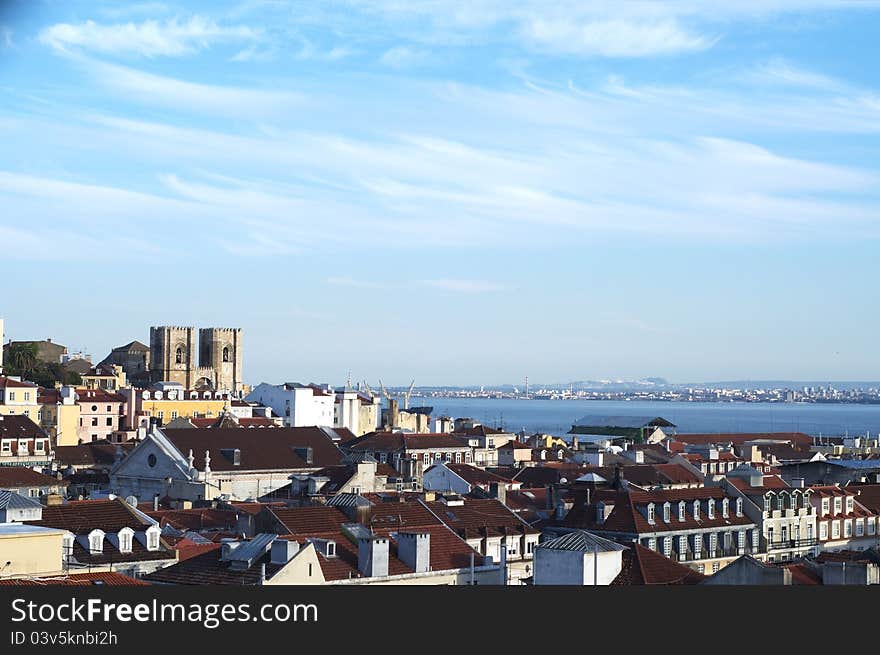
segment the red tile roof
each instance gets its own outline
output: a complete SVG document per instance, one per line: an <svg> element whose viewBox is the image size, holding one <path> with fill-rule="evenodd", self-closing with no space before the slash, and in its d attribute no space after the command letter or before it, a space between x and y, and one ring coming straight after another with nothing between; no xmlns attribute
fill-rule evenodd
<svg viewBox="0 0 880 655"><path fill-rule="evenodd" d="M185 457L192 449L198 469L204 468L204 454L207 449L210 453L210 466L213 471L282 470L319 468L342 463L342 453L324 431L317 427L287 427L268 430L248 430L237 428L210 428L166 429L162 431ZM236 448L240 449L240 465L236 466L221 450ZM303 458L302 448L311 448L313 460L309 463Z"/></svg>
<svg viewBox="0 0 880 655"><path fill-rule="evenodd" d="M441 501L424 503L439 519L461 537L465 539L502 536L508 534L535 534L539 533L497 499L475 499L467 498L462 505L449 506Z"/></svg>
<svg viewBox="0 0 880 655"><path fill-rule="evenodd" d="M70 574L65 576L34 578L6 579L0 581L0 585L11 586L89 586L94 585L123 586L147 586L151 583L115 572L94 572Z"/></svg>
<svg viewBox="0 0 880 655"><path fill-rule="evenodd" d="M0 376L0 389L13 388L23 388L38 389L38 385L30 382L17 380L7 376Z"/></svg>
<svg viewBox="0 0 880 655"><path fill-rule="evenodd" d="M627 544L628 548L622 552L622 569L611 585L689 585L699 583L705 576L687 566L673 561L660 553L651 550L639 544Z"/></svg>
<svg viewBox="0 0 880 655"><path fill-rule="evenodd" d="M137 531L142 531L151 525L134 514L131 507L119 498L112 500L98 500L72 501L65 504L48 506L43 508L41 521L28 521L29 524L66 530L76 535L86 535L96 528L113 534L126 526Z"/></svg>
<svg viewBox="0 0 880 655"><path fill-rule="evenodd" d="M48 434L28 416L20 415L0 415L0 438L11 439L25 439L48 438Z"/></svg>
<svg viewBox="0 0 880 655"><path fill-rule="evenodd" d="M10 489L28 487L49 487L58 486L65 487L70 483L65 480L60 480L54 477L44 475L26 467L16 466L11 467L0 467L0 489Z"/></svg>

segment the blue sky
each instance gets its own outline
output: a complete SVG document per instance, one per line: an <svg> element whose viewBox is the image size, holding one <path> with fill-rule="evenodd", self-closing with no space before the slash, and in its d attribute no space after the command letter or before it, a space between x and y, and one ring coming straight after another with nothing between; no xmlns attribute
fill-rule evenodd
<svg viewBox="0 0 880 655"><path fill-rule="evenodd" d="M713 379L878 379L878 273L880 88L877 69L880 2L833 0L627 2L377 1L92 2L36 1L0 4L0 271L7 282L0 297L7 338L52 338L102 358L112 346L147 337L150 324L228 325L244 327L246 381L343 381L346 376L391 384L483 384L661 376L679 382Z"/></svg>

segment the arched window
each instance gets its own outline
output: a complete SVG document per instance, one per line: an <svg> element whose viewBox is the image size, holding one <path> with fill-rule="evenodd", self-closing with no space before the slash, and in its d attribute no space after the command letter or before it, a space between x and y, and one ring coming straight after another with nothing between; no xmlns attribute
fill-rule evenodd
<svg viewBox="0 0 880 655"><path fill-rule="evenodd" d="M722 502L722 514L723 518L728 518L729 516L729 500L728 498L724 498Z"/></svg>
<svg viewBox="0 0 880 655"><path fill-rule="evenodd" d="M175 359L176 363L183 363L183 351L182 347L178 347L176 350L176 355Z"/></svg>
<svg viewBox="0 0 880 655"><path fill-rule="evenodd" d="M99 529L96 529L88 534L89 549L91 554L101 554L103 551L104 532Z"/></svg>
<svg viewBox="0 0 880 655"><path fill-rule="evenodd" d="M742 498L737 498L736 501L736 516L741 517L743 513L743 503Z"/></svg>
<svg viewBox="0 0 880 655"><path fill-rule="evenodd" d="M222 351L222 361L225 362L229 362L229 349L228 347L224 347Z"/></svg>
<svg viewBox="0 0 880 655"><path fill-rule="evenodd" d="M715 499L709 499L707 507L707 515L709 519L715 519Z"/></svg>
<svg viewBox="0 0 880 655"><path fill-rule="evenodd" d="M683 522L684 520L685 522L686 505L684 501L680 501L678 509L678 520Z"/></svg>

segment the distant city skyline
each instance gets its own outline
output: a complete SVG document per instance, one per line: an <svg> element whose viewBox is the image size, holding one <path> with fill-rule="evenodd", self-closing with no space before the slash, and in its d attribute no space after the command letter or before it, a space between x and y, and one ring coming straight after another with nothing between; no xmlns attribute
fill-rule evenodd
<svg viewBox="0 0 880 655"><path fill-rule="evenodd" d="M243 328L245 382L364 380L392 385L498 385L528 378L538 384L588 379L661 377L680 383L719 380L873 380L880 377L880 354L876 346L880 176L880 74L877 70L880 3L872 0L746 0L742 2L440 2L140 2L5 2L0 10L0 247L0 316L11 339L52 339L99 359L133 338L147 343L151 324L222 325Z"/></svg>

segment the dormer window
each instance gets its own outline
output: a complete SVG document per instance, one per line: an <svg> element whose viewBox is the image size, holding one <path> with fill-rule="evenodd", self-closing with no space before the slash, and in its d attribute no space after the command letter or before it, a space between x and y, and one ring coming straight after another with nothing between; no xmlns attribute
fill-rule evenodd
<svg viewBox="0 0 880 655"><path fill-rule="evenodd" d="M65 561L73 556L73 551L75 538L73 534L68 533L63 536L62 542L62 556Z"/></svg>
<svg viewBox="0 0 880 655"><path fill-rule="evenodd" d="M777 509L779 510L783 510L785 506L785 500L784 496L781 494L777 497Z"/></svg>
<svg viewBox="0 0 880 655"><path fill-rule="evenodd" d="M96 529L89 533L88 538L90 554L103 554L103 543L105 534L102 530Z"/></svg>
<svg viewBox="0 0 880 655"><path fill-rule="evenodd" d="M655 507L654 503L649 503L647 507L647 519L649 524L655 524Z"/></svg>
<svg viewBox="0 0 880 655"><path fill-rule="evenodd" d="M330 540L327 544L326 549L327 557L336 557L336 543Z"/></svg>
<svg viewBox="0 0 880 655"><path fill-rule="evenodd" d="M729 516L729 499L725 497L722 501L722 517L724 518L728 518Z"/></svg>
<svg viewBox="0 0 880 655"><path fill-rule="evenodd" d="M134 532L131 528L126 527L119 531L118 535L119 547L119 551L122 553L132 553L132 547Z"/></svg>
<svg viewBox="0 0 880 655"><path fill-rule="evenodd" d="M146 546L148 551L155 551L159 550L160 529L156 526L152 526L146 530L146 539L147 543Z"/></svg>
<svg viewBox="0 0 880 655"><path fill-rule="evenodd" d="M700 502L697 500L693 502L693 516L694 520L700 520Z"/></svg>
<svg viewBox="0 0 880 655"><path fill-rule="evenodd" d="M736 509L735 509L737 518L738 517L742 517L743 513L743 503L742 498L737 498L736 501Z"/></svg>
<svg viewBox="0 0 880 655"><path fill-rule="evenodd" d="M802 496L802 504L803 508L809 508L810 506L810 499L809 494L805 493Z"/></svg>
<svg viewBox="0 0 880 655"><path fill-rule="evenodd" d="M682 522L685 521L686 505L684 501L680 501L678 508L678 520Z"/></svg>
<svg viewBox="0 0 880 655"><path fill-rule="evenodd" d="M822 501L821 505L822 515L826 515L829 511L830 507L830 502L828 498L823 498Z"/></svg>
<svg viewBox="0 0 880 655"><path fill-rule="evenodd" d="M834 500L834 513L837 514L841 513L842 509L842 502L840 497L835 497Z"/></svg>
<svg viewBox="0 0 880 655"><path fill-rule="evenodd" d="M852 513L854 509L854 500L852 496L847 496L846 501L846 512L848 513Z"/></svg>
<svg viewBox="0 0 880 655"><path fill-rule="evenodd" d="M670 515L671 513L671 506L669 502L665 502L663 506L663 518L664 522L669 523L671 519Z"/></svg>
<svg viewBox="0 0 880 655"><path fill-rule="evenodd" d="M711 520L715 518L715 499L709 499L707 506L707 517Z"/></svg>
<svg viewBox="0 0 880 655"><path fill-rule="evenodd" d="M771 510L771 499L769 496L765 496L764 499L764 511L766 512L770 512Z"/></svg>

